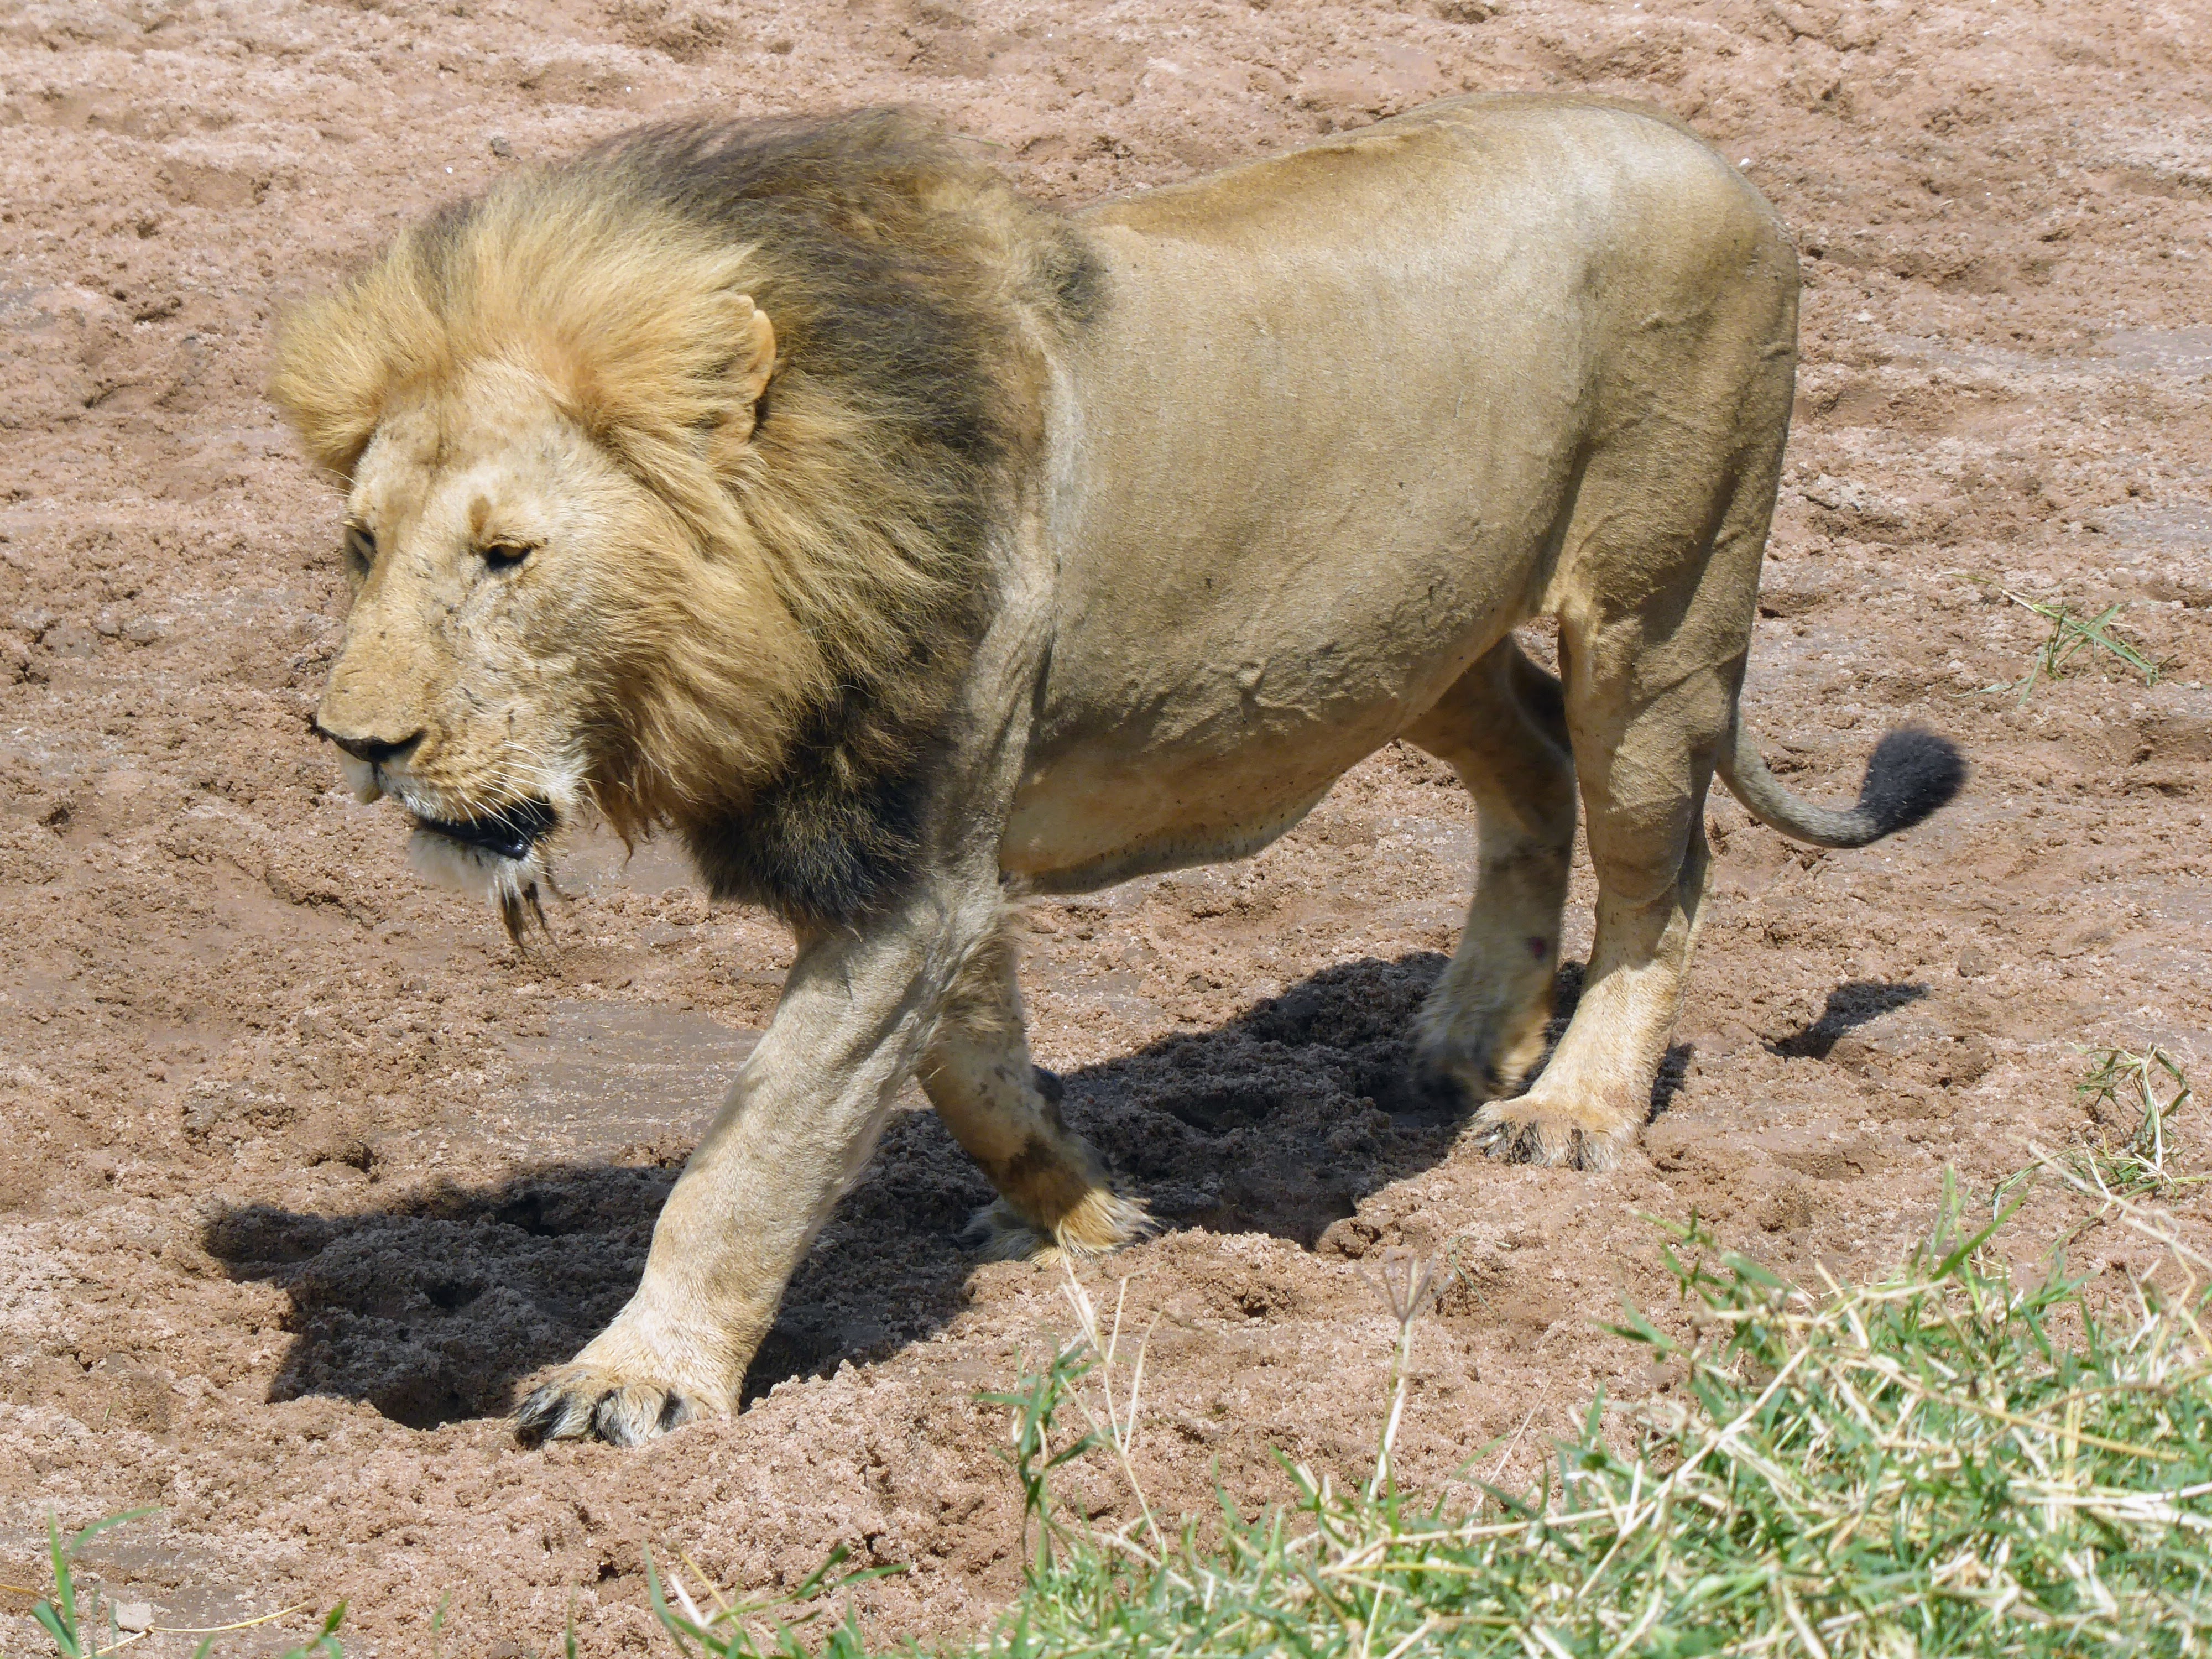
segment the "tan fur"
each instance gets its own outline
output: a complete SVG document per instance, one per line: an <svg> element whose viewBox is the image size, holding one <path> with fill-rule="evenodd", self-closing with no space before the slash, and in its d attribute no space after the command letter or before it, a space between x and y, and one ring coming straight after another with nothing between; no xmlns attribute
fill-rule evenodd
<svg viewBox="0 0 2212 1659"><path fill-rule="evenodd" d="M1006 909L1009 890L1067 891L1250 852L1293 824L1350 765L1401 737L1449 761L1475 797L1482 833L1465 939L1418 1022L1429 1075L1476 1105L1474 1135L1505 1155L1602 1167L1631 1146L1668 1042L1704 905L1703 799L1718 759L1768 821L1859 842L1923 817L1957 787L1956 753L1927 737L1848 813L1820 815L1766 777L1735 713L1792 393L1797 275L1787 235L1736 171L1668 120L1599 100L1502 98L1455 100L1244 168L1057 219L1029 207L950 144L896 116L642 134L431 222L286 330L273 389L316 459L347 483L357 597L319 715L365 798L388 793L515 894L571 816L595 804L628 833L672 825L717 892L763 898L794 921L801 945L775 1016L667 1201L637 1293L607 1330L521 1404L526 1434L633 1441L731 1408L792 1270L912 1076L1002 1194L977 1222L991 1250L1103 1249L1146 1230L1028 1054ZM1542 1063L1579 793L1598 884L1595 939L1575 1018ZM1561 676L1527 661L1510 630L1540 613L1559 619Z"/></svg>

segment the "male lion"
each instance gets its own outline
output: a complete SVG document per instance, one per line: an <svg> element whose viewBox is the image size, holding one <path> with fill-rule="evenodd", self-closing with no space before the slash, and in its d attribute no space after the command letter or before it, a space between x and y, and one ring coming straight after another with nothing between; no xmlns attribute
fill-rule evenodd
<svg viewBox="0 0 2212 1659"><path fill-rule="evenodd" d="M1824 811L1786 795L1764 768L1736 709L1792 395L1797 275L1788 235L1734 168L1664 117L1595 100L1510 96L1457 100L1207 179L1058 216L1026 203L956 143L901 114L645 129L441 211L284 328L271 390L316 462L343 483L351 615L316 719L365 799L389 795L413 817L418 863L489 890L518 928L555 839L582 814L682 837L713 894L768 905L801 942L777 1012L661 1213L640 1289L609 1328L520 1407L525 1435L640 1442L700 1412L728 1413L790 1273L911 1074L1003 1195L985 1218L1000 1248L1108 1248L1142 1226L1030 1062L1005 920L1010 892L1070 892L1255 851L1293 825L1360 758L1401 738L1453 764L1478 805L1480 851L1465 939L1419 1018L1425 1067L1478 1103L1476 1134L1510 1157L1604 1167L1637 1133L1676 1012L1705 885L1702 801L1715 769L1762 822L1802 841L1856 847L1919 821L1956 793L1964 767L1944 739L1907 731L1881 741L1856 809ZM1577 1012L1533 1087L1550 1006L1579 786L1598 884L1595 943ZM1559 678L1524 657L1509 630L1538 615L1559 620Z"/></svg>

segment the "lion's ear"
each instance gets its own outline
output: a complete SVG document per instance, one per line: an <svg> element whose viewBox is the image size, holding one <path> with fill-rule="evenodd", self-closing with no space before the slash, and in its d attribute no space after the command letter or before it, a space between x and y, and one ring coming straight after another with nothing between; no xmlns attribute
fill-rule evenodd
<svg viewBox="0 0 2212 1659"><path fill-rule="evenodd" d="M758 406L776 364L776 339L769 315L756 307L749 295L737 295L731 301L733 355L722 374L722 410L708 441L709 460L719 472L734 465L756 428Z"/></svg>

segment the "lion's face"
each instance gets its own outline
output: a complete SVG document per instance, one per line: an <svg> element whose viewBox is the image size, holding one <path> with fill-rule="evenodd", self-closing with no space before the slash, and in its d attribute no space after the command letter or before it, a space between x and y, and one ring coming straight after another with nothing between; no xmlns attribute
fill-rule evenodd
<svg viewBox="0 0 2212 1659"><path fill-rule="evenodd" d="M625 596L656 589L653 566L676 541L666 507L578 428L523 370L488 367L387 413L356 467L347 504L343 554L354 595L343 642L317 713L317 726L341 749L347 780L364 799L390 797L416 820L411 854L426 874L494 896L514 923L543 868L545 843L588 802L619 738L620 688L655 628Z"/></svg>

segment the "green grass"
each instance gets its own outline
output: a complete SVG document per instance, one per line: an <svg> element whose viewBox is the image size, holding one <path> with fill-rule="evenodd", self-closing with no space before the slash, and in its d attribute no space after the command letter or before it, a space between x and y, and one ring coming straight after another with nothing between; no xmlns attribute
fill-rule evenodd
<svg viewBox="0 0 2212 1659"><path fill-rule="evenodd" d="M99 1659L126 1650L148 1634L197 1635L204 1638L195 1649L195 1659L206 1659L220 1635L249 1630L298 1610L295 1607L211 1630L155 1626L145 1632L124 1632L116 1626L115 1605L95 1588L81 1595L76 1581L76 1559L86 1544L100 1532L156 1514L155 1508L143 1508L98 1520L64 1539L53 1517L49 1516L49 1556L55 1584L50 1598L35 1603L31 1615L52 1643L58 1659ZM327 1614L316 1635L304 1644L286 1650L280 1659L343 1659L337 1635L347 1607L342 1600Z"/></svg>
<svg viewBox="0 0 2212 1659"><path fill-rule="evenodd" d="M56 1584L52 1599L36 1603L32 1616L52 1639L61 1659L88 1659L88 1656L113 1650L120 1639L109 1607L105 1645L98 1639L104 1602L95 1589L81 1607L72 1566L76 1554L89 1540L101 1532L143 1517L153 1511L143 1509L113 1516L91 1523L64 1540L53 1517L49 1515L49 1554Z"/></svg>
<svg viewBox="0 0 2212 1659"><path fill-rule="evenodd" d="M2156 684L2166 665L2146 656L2141 647L2121 633L2116 620L2124 605L2116 602L2093 617L2075 615L2063 603L2050 604L2033 599L1984 578L1972 578L1988 591L2024 608L2051 624L2051 630L2019 679L1980 688L1969 695L1988 695L2001 691L2016 694L2016 706L2025 706L2040 682L2060 678L2078 659L2084 663L2096 659L2100 653L2142 676L2146 685Z"/></svg>
<svg viewBox="0 0 2212 1659"><path fill-rule="evenodd" d="M2091 1069L2075 1086L2075 1097L2098 1125L2097 1133L2057 1156L2034 1146L2037 1160L1998 1184L1992 1194L1993 1212L2042 1176L2052 1173L2085 1195L2095 1195L2104 1206L2062 1243L2102 1218L2118 1200L2168 1195L2211 1179L2203 1173L2182 1173L2172 1162L2172 1120L2194 1100L2193 1090L2179 1065L2161 1048L2140 1054L2123 1048L2086 1050Z"/></svg>
<svg viewBox="0 0 2212 1659"><path fill-rule="evenodd" d="M1674 1229L1663 1253L1698 1336L1686 1343L1632 1312L1619 1333L1682 1369L1677 1397L1647 1408L1626 1444L1607 1439L1596 1404L1534 1491L1492 1493L1473 1513L1437 1509L1400 1492L1390 1468L1407 1348L1401 1335L1385 1429L1370 1478L1348 1489L1287 1463L1295 1501L1253 1524L1226 1502L1211 1525L1163 1531L1132 1479L1132 1522L1096 1530L1053 1499L1052 1472L1079 1456L1109 1460L1128 1478L1142 1358L1073 1291L1079 1337L998 1401L1012 1419L1008 1452L1027 1502L1030 1564L1017 1604L965 1654L975 1658L1413 1659L1413 1656L1975 1655L2193 1654L2212 1645L2212 1414L2201 1289L2203 1262L2158 1215L2116 1194L2098 1201L2167 1245L2187 1292L2163 1299L2141 1285L2124 1304L2100 1307L2055 1257L2044 1272L2015 1277L1991 1245L2017 1203L1976 1230L1948 1182L1935 1233L1900 1272L1881 1282L1803 1290L1722 1247L1699 1224ZM824 1575L796 1601L735 1607L654 1601L682 1648L718 1656L864 1651L851 1622L811 1635L789 1614L827 1614L837 1583ZM1385 1290L1410 1334L1423 1286L1404 1271ZM2045 1158L2052 1176L2092 1198L2100 1189L2081 1170Z"/></svg>
<svg viewBox="0 0 2212 1659"><path fill-rule="evenodd" d="M2171 1120L2193 1100L2193 1091L2179 1066L2163 1050L2154 1047L2144 1054L2118 1048L2093 1051L2091 1072L2075 1086L2075 1094L2105 1129L2095 1144L2081 1148L2072 1166L2106 1194L2133 1196L2203 1183L2203 1175L2181 1175L2169 1161ZM2132 1113L2136 1123L2123 1140L2114 1140L2108 1126Z"/></svg>

